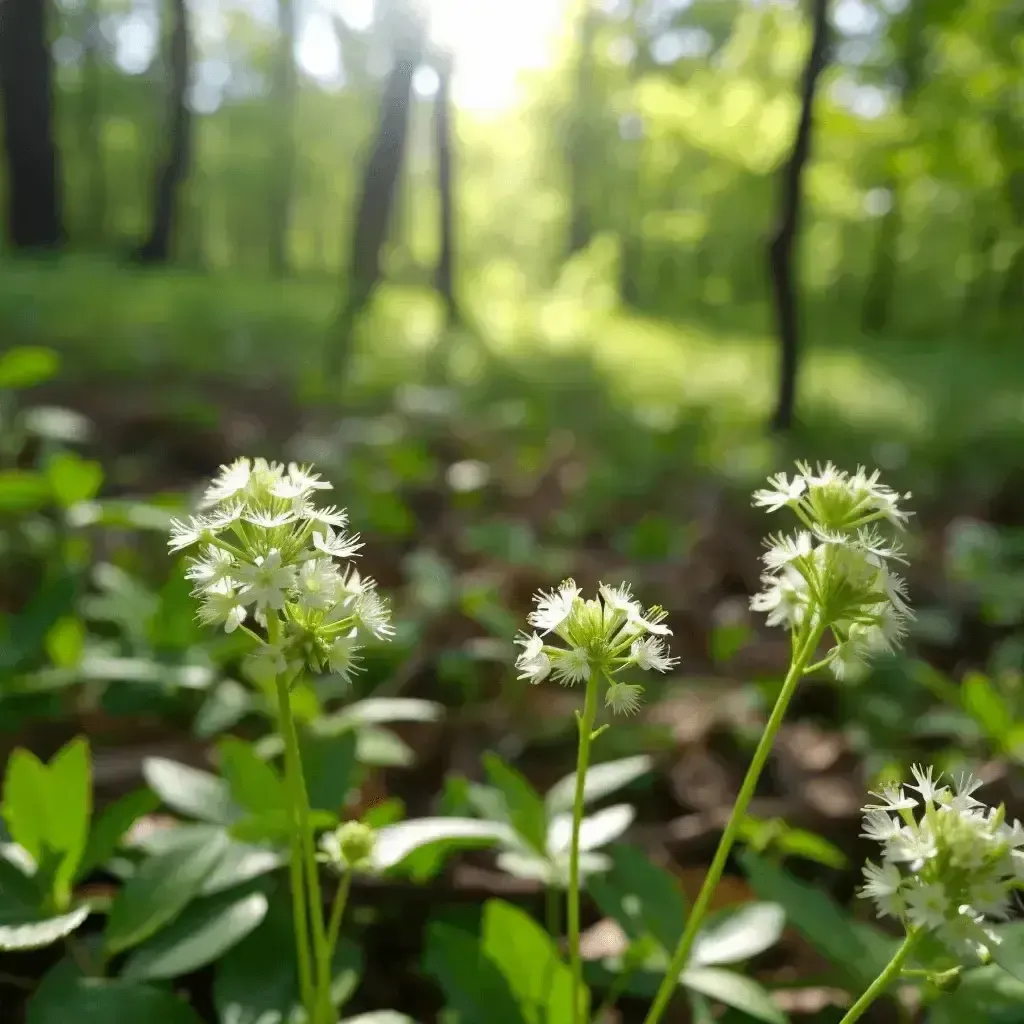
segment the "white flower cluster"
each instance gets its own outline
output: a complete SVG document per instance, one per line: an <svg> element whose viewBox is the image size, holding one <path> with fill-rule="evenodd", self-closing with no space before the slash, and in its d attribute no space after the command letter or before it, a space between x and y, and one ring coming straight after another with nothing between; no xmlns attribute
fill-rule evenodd
<svg viewBox="0 0 1024 1024"><path fill-rule="evenodd" d="M535 599L537 607L528 617L529 624L541 632L521 635L515 642L524 648L515 662L521 678L537 684L550 674L564 686L586 682L595 671L608 683L605 702L613 712L631 714L640 707L643 687L616 678L624 669L634 666L644 671L668 672L679 660L670 656L663 637L672 633L664 623L667 613L656 607L645 611L633 597L627 583L616 587L600 585L598 600L584 599L574 580L565 580L555 591L539 593ZM553 632L567 647L551 645L544 639Z"/></svg>
<svg viewBox="0 0 1024 1024"><path fill-rule="evenodd" d="M268 677L306 665L320 673L325 667L347 679L355 668L362 633L386 640L393 634L388 607L376 591L373 579L362 578L351 564L340 566L336 560L350 560L361 546L358 537L345 535L346 513L333 506L318 509L313 500L315 493L332 487L309 468L242 458L223 468L205 492L202 515L172 521L169 547L172 552L199 545L201 555L190 558L186 575L194 584L193 595L201 601L198 617L208 625L222 625L227 633L242 627L261 643L249 664L255 674ZM266 640L245 624L250 621L266 629Z"/></svg>
<svg viewBox="0 0 1024 1024"><path fill-rule="evenodd" d="M770 488L754 492L754 504L772 511L787 507L795 513L804 528L794 534L769 536L764 561L763 590L751 599L751 609L767 613L767 623L798 631L813 617L817 624L830 629L836 642L829 654L829 664L838 679L861 668L873 655L896 650L906 633L906 621L912 617L904 581L890 569L892 562L905 562L900 543L878 529L882 522L902 531L910 515L899 507L902 496L879 482L877 470L869 475L862 467L852 475L829 464L814 470L800 462L792 479L781 473L769 479Z"/></svg>
<svg viewBox="0 0 1024 1024"><path fill-rule="evenodd" d="M998 939L984 922L1006 918L1014 889L1024 881L1024 826L1018 821L1006 824L1004 807L989 808L973 796L982 783L969 775L963 776L953 788L941 784L941 774L933 779L933 768L912 767L916 784L904 788L893 784L874 794L881 802L864 807L864 837L882 844L882 865L868 862L863 872L867 881L860 894L875 901L879 916L894 916L907 926L933 932L957 957L977 956ZM908 794L907 789L917 792L917 797Z"/></svg>

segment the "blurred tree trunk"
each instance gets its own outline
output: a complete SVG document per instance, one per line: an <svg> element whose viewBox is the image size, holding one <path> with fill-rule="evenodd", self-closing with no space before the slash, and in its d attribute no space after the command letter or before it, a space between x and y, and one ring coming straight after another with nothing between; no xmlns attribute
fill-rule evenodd
<svg viewBox="0 0 1024 1024"><path fill-rule="evenodd" d="M278 21L279 41L275 62L272 95L275 122L272 149L269 155L271 169L269 260L271 273L276 277L287 276L290 267L289 244L293 182L296 156L294 133L294 120L297 78L294 53L295 39L295 19L294 0L278 0Z"/></svg>
<svg viewBox="0 0 1024 1024"><path fill-rule="evenodd" d="M568 177L569 224L566 254L570 256L583 249L590 243L593 232L593 221L588 184L590 173L589 146L590 130L588 117L594 85L594 50L599 21L593 0L585 0L584 10L580 18L578 31L575 94L567 135L566 152Z"/></svg>
<svg viewBox="0 0 1024 1024"><path fill-rule="evenodd" d="M103 123L101 115L101 80L99 56L101 39L99 0L89 0L84 15L82 79L79 120L81 131L80 144L86 161L88 178L86 231L90 242L98 247L102 244L105 234L107 196L105 163L103 145Z"/></svg>
<svg viewBox="0 0 1024 1024"><path fill-rule="evenodd" d="M171 0L172 22L169 56L169 115L167 125L168 149L164 160L157 173L154 188L152 217L149 235L136 252L136 258L143 263L166 263L170 258L176 229L180 190L188 174L191 154L191 117L187 102L187 92L190 74L190 39L188 10L186 0Z"/></svg>
<svg viewBox="0 0 1024 1024"><path fill-rule="evenodd" d="M454 205L452 179L453 142L451 91L452 62L448 55L441 55L436 64L439 83L435 99L435 117L434 121L439 197L440 223L440 241L436 273L436 286L444 302L448 327L460 323L460 314L455 295L454 274Z"/></svg>
<svg viewBox="0 0 1024 1024"><path fill-rule="evenodd" d="M355 207L348 265L347 293L339 320L337 345L330 350L327 362L327 372L335 373L344 368L350 355L355 325L381 279L383 250L395 204L407 144L411 105L413 76L422 59L425 41L424 25L411 11L402 10L403 17L396 17L392 64L385 81L380 103L376 136L364 168Z"/></svg>
<svg viewBox="0 0 1024 1024"><path fill-rule="evenodd" d="M890 198L890 205L883 214L879 224L872 270L863 298L861 321L863 329L868 332L877 332L883 329L889 321L897 273L896 253L903 224L902 180L898 171L894 171L885 185ZM925 35L926 19L925 0L911 0L907 10L903 27L901 100L902 112L905 118L911 118L920 86L926 49Z"/></svg>
<svg viewBox="0 0 1024 1024"><path fill-rule="evenodd" d="M15 250L55 249L64 242L58 153L53 128L53 64L47 36L47 0L0 0L0 87L7 171L8 237Z"/></svg>
<svg viewBox="0 0 1024 1024"><path fill-rule="evenodd" d="M617 197L621 218L620 239L619 290L620 300L628 306L638 306L640 301L640 287L644 250L642 224L643 212L642 191L646 126L638 113L619 118L620 151L623 163L623 193ZM647 42L640 24L640 0L631 0L627 19L631 27L630 41L633 48L627 79L629 90L633 94L644 70Z"/></svg>
<svg viewBox="0 0 1024 1024"><path fill-rule="evenodd" d="M791 427L794 418L799 352L799 315L793 267L793 255L799 232L802 196L803 171L810 156L814 105L818 81L827 61L828 39L828 0L812 0L812 39L802 78L800 115L791 153L780 173L777 222L768 246L769 266L780 351L778 398L772 421L773 430L784 431Z"/></svg>

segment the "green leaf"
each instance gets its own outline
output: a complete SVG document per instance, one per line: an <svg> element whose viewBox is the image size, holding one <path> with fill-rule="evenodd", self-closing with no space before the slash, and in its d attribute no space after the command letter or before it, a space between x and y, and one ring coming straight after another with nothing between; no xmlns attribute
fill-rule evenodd
<svg viewBox="0 0 1024 1024"><path fill-rule="evenodd" d="M408 767L415 762L415 754L411 747L395 733L390 730L378 727L370 726L360 728L356 734L356 759L359 764L374 767Z"/></svg>
<svg viewBox="0 0 1024 1024"><path fill-rule="evenodd" d="M287 856L284 851L267 849L231 839L228 844L223 857L207 877L201 889L201 895L212 895L234 887L275 870L287 861Z"/></svg>
<svg viewBox="0 0 1024 1024"><path fill-rule="evenodd" d="M959 986L952 993L944 994L934 1005L929 1014L928 1024L964 1024L969 1021L984 1024L1022 1024L1024 1020L1024 982L995 964L963 972Z"/></svg>
<svg viewBox="0 0 1024 1024"><path fill-rule="evenodd" d="M82 620L74 616L63 616L55 621L47 631L45 637L46 653L52 663L58 668L74 668L80 664L85 647L86 630Z"/></svg>
<svg viewBox="0 0 1024 1024"><path fill-rule="evenodd" d="M59 370L60 360L58 354L52 349L40 346L17 346L10 349L0 356L0 388L15 390L29 388L52 378Z"/></svg>
<svg viewBox="0 0 1024 1024"><path fill-rule="evenodd" d="M0 855L0 924L22 923L39 917L44 894L40 892L36 882L23 871L5 855Z"/></svg>
<svg viewBox="0 0 1024 1024"><path fill-rule="evenodd" d="M43 474L25 470L11 469L0 471L0 512L27 513L43 507L50 501L50 488Z"/></svg>
<svg viewBox="0 0 1024 1024"><path fill-rule="evenodd" d="M443 714L443 706L437 702L410 698L368 698L356 702L336 713L324 716L315 723L315 732L325 735L333 735L351 728L398 723L421 723L439 721Z"/></svg>
<svg viewBox="0 0 1024 1024"><path fill-rule="evenodd" d="M92 806L92 773L90 751L86 740L80 737L71 741L54 756L47 769L47 832L44 842L49 848L62 854L60 864L55 873L54 887L59 899L64 905L87 843Z"/></svg>
<svg viewBox="0 0 1024 1024"><path fill-rule="evenodd" d="M445 844L460 847L488 845L501 841L510 841L513 837L509 827L499 822L485 822L474 819L456 818L424 818L408 820L382 829L378 832L373 856L374 866L377 870L384 870L394 867L414 851L435 844Z"/></svg>
<svg viewBox="0 0 1024 1024"><path fill-rule="evenodd" d="M638 755L596 765L587 770L584 783L584 804L593 803L620 790L651 771L653 761L648 755ZM545 798L549 814L570 813L573 805L576 775L572 773L558 781L548 792Z"/></svg>
<svg viewBox="0 0 1024 1024"><path fill-rule="evenodd" d="M7 827L13 840L24 848L36 862L40 860L48 828L47 818L48 800L48 779L46 767L33 753L22 748L16 748L9 757L4 780L3 812Z"/></svg>
<svg viewBox="0 0 1024 1024"><path fill-rule="evenodd" d="M143 775L147 783L171 809L189 817L216 824L230 824L239 817L239 810L232 801L227 783L211 774L165 758L153 757L144 759L142 766Z"/></svg>
<svg viewBox="0 0 1024 1024"><path fill-rule="evenodd" d="M599 811L582 819L580 824L579 845L582 852L596 850L619 838L628 828L636 816L632 805L620 804ZM568 853L571 844L572 822L571 814L560 814L552 820L547 839L547 852L553 856Z"/></svg>
<svg viewBox="0 0 1024 1024"><path fill-rule="evenodd" d="M227 844L227 837L223 832L197 838L165 853L148 858L117 894L111 906L105 933L105 945L109 954L121 952L144 941L177 916L198 892L223 855Z"/></svg>
<svg viewBox="0 0 1024 1024"><path fill-rule="evenodd" d="M279 809L245 817L233 823L229 829L229 835L242 842L257 843L266 841L281 842L287 840L292 830L292 822L291 811ZM336 826L339 820L338 815L331 812L313 810L310 815L310 824L315 831Z"/></svg>
<svg viewBox="0 0 1024 1024"><path fill-rule="evenodd" d="M0 925L0 951L21 951L41 948L51 945L75 931L85 921L89 914L89 906L82 906L69 913L57 917L16 925Z"/></svg>
<svg viewBox="0 0 1024 1024"><path fill-rule="evenodd" d="M494 754L488 752L483 755L483 765L489 781L504 797L508 822L533 850L543 853L547 848L547 833L548 829L547 812L543 801L523 775Z"/></svg>
<svg viewBox="0 0 1024 1024"><path fill-rule="evenodd" d="M193 902L167 927L134 950L121 973L125 978L137 980L168 979L188 974L218 959L255 929L265 917L268 907L267 898L263 893L256 892L240 897L233 893Z"/></svg>
<svg viewBox="0 0 1024 1024"><path fill-rule="evenodd" d="M965 709L982 727L990 738L994 740L1001 746L1013 717L1005 702L986 676L976 672L966 674L961 685L961 699Z"/></svg>
<svg viewBox="0 0 1024 1024"><path fill-rule="evenodd" d="M97 462L83 459L72 451L57 452L46 462L46 474L52 494L58 505L66 509L80 502L88 501L95 497L102 486L104 475L101 465Z"/></svg>
<svg viewBox="0 0 1024 1024"><path fill-rule="evenodd" d="M350 731L334 736L321 736L311 735L304 738L301 747L302 763L311 809L340 813L355 782L356 756L356 738Z"/></svg>
<svg viewBox="0 0 1024 1024"><path fill-rule="evenodd" d="M651 936L666 952L674 949L683 929L686 916L685 898L673 875L651 863L642 851L632 846L618 845L609 850L612 866L607 872L588 879L588 891L604 913L619 923L628 936L635 939Z"/></svg>
<svg viewBox="0 0 1024 1024"><path fill-rule="evenodd" d="M271 765L256 754L252 745L234 737L225 737L218 744L220 755L220 770L227 782L233 799L240 807L257 814L269 810L286 808L287 804L284 784Z"/></svg>
<svg viewBox="0 0 1024 1024"><path fill-rule="evenodd" d="M27 1005L26 1024L66 1024L70 1018L77 1024L111 1024L117 1020L130 1024L203 1024L189 1005L165 988L115 979L84 977L72 962L64 960L48 972Z"/></svg>
<svg viewBox="0 0 1024 1024"><path fill-rule="evenodd" d="M546 931L525 912L501 900L488 900L484 908L481 944L484 954L495 963L504 975L524 1017L531 1024L543 1024L547 1021L571 1019L573 983L571 971L562 961L554 944Z"/></svg>
<svg viewBox="0 0 1024 1024"><path fill-rule="evenodd" d="M125 795L107 807L94 824L88 839L77 873L77 879L82 880L92 871L106 863L116 852L123 837L138 819L156 810L160 802L156 794L145 787Z"/></svg>
<svg viewBox="0 0 1024 1024"><path fill-rule="evenodd" d="M435 922L429 924L423 960L424 971L438 981L445 995L447 1005L459 1015L460 1024L529 1024L530 1020L518 1004L506 976L486 954L476 936L449 925Z"/></svg>
<svg viewBox="0 0 1024 1024"><path fill-rule="evenodd" d="M894 952L897 944L875 928L855 922L824 892L798 880L748 849L740 853L739 860L753 888L761 898L778 903L784 908L788 922L800 932L808 942L860 987L866 987L880 974Z"/></svg>
<svg viewBox="0 0 1024 1024"><path fill-rule="evenodd" d="M254 704L250 691L233 679L224 679L211 689L196 715L193 727L196 737L208 738L234 726L248 714Z"/></svg>
<svg viewBox="0 0 1024 1024"><path fill-rule="evenodd" d="M740 907L722 912L709 919L699 933L692 950L690 962L696 966L718 965L741 962L759 954L774 945L782 935L786 916L782 907L775 903L751 903Z"/></svg>
<svg viewBox="0 0 1024 1024"><path fill-rule="evenodd" d="M997 929L1001 940L999 944L993 944L991 952L994 961L1017 980L1024 982L1024 922L1016 922Z"/></svg>
<svg viewBox="0 0 1024 1024"><path fill-rule="evenodd" d="M788 1018L772 1000L768 992L757 983L737 973L716 968L688 968L681 976L680 980L682 985L711 999L737 1009L751 1017L769 1024L786 1024Z"/></svg>

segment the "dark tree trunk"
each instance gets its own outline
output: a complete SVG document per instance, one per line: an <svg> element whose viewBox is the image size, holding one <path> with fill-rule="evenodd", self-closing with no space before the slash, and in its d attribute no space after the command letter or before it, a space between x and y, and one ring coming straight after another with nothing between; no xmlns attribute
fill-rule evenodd
<svg viewBox="0 0 1024 1024"><path fill-rule="evenodd" d="M136 252L136 258L143 263L166 263L171 255L179 207L179 193L189 171L191 143L191 118L187 103L187 93L190 71L190 57L189 22L186 0L171 0L173 20L170 42L169 116L167 125L168 147L165 159L158 171L155 182L150 234Z"/></svg>
<svg viewBox="0 0 1024 1024"><path fill-rule="evenodd" d="M802 195L802 176L811 152L814 104L818 80L826 64L828 44L828 0L812 0L812 40L802 78L800 116L791 153L780 174L778 217L768 246L769 266L780 350L778 399L772 420L773 430L784 431L791 427L794 418L799 352L799 316L793 265L793 256L799 232Z"/></svg>
<svg viewBox="0 0 1024 1024"><path fill-rule="evenodd" d="M444 302L447 322L450 327L460 322L460 314L455 295L454 276L454 205L452 179L453 143L451 92L451 60L443 57L436 63L439 83L435 99L435 141L437 153L437 165L440 213L440 241L436 273L436 286Z"/></svg>
<svg viewBox="0 0 1024 1024"><path fill-rule="evenodd" d="M47 34L47 0L0 0L0 86L7 172L8 217L7 228L10 245L19 250L54 249L64 242L57 150L53 128L53 69Z"/></svg>
<svg viewBox="0 0 1024 1024"><path fill-rule="evenodd" d="M408 137L413 76L423 56L424 36L422 25L411 15L401 22L395 44L393 62L385 82L379 109L378 126L375 139L364 169L354 213L348 270L348 291L339 320L338 345L329 353L327 370L331 372L341 370L349 357L354 326L381 279L383 251L396 199Z"/></svg>
<svg viewBox="0 0 1024 1024"><path fill-rule="evenodd" d="M902 228L902 181L894 174L886 184L890 197L890 205L879 224L872 272L863 297L861 324L866 332L880 332L889 321L897 274L896 252ZM902 73L901 100L904 116L911 117L919 90L926 48L924 34L926 21L925 0L911 0L903 29L905 34L902 49Z"/></svg>
<svg viewBox="0 0 1024 1024"><path fill-rule="evenodd" d="M580 22L576 76L576 93L568 131L567 146L569 221L567 252L570 256L582 250L590 243L593 233L593 219L588 184L592 169L589 165L589 111L594 79L594 48L598 25L598 16L592 0L588 0Z"/></svg>
<svg viewBox="0 0 1024 1024"><path fill-rule="evenodd" d="M296 72L294 54L295 30L294 0L279 0L279 43L274 74L273 99L276 122L276 130L269 158L271 162L270 231L269 235L270 247L269 260L271 273L278 278L288 275L290 265L288 245L295 159L294 116L296 85Z"/></svg>
<svg viewBox="0 0 1024 1024"><path fill-rule="evenodd" d="M102 244L105 232L107 196L101 113L101 80L99 58L101 35L99 6L97 0L91 0L85 15L80 119L82 152L86 156L88 180L87 193L88 213L86 229L89 240L98 247Z"/></svg>

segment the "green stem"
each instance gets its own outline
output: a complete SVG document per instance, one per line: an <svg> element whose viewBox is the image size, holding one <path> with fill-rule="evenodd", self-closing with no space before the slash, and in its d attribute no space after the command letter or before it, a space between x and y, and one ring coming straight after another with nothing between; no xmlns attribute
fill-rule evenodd
<svg viewBox="0 0 1024 1024"><path fill-rule="evenodd" d="M329 959L333 961L333 955L336 948L340 932L340 928L350 891L352 879L352 868L346 868L339 883L332 908L327 936L328 951Z"/></svg>
<svg viewBox="0 0 1024 1024"><path fill-rule="evenodd" d="M610 1014L619 998L626 990L629 982L638 969L635 963L628 966L624 966L616 976L593 1019L593 1024L600 1024Z"/></svg>
<svg viewBox="0 0 1024 1024"><path fill-rule="evenodd" d="M285 753L285 782L288 792L292 820L289 832L290 852L290 881L301 999L308 1021L312 1021L315 1007L308 921L306 887L304 876L303 855L298 809L301 799L296 786L295 764L286 740ZM278 708L282 737L287 733L286 723L291 721L288 684L286 679L279 677L277 681Z"/></svg>
<svg viewBox="0 0 1024 1024"><path fill-rule="evenodd" d="M892 982L899 977L902 967L919 939L921 933L917 931L910 931L904 941L888 964L841 1020L840 1024L851 1024L860 1019L867 1010Z"/></svg>
<svg viewBox="0 0 1024 1024"><path fill-rule="evenodd" d="M585 779L589 764L590 748L597 707L597 699L600 676L599 672L592 672L587 684L583 714L577 717L579 738L569 865L569 884L567 914L568 943L573 983L572 994L572 1024L580 1024L583 1018L581 1001L583 988L582 965L580 953L580 901L579 850L580 828L583 812Z"/></svg>
<svg viewBox="0 0 1024 1024"><path fill-rule="evenodd" d="M802 629L794 649L794 655L783 685L756 749L705 879L653 1003L643 1024L656 1024L665 1013L709 907L714 892L721 877L789 704L810 658L814 653L825 627L813 620Z"/></svg>

